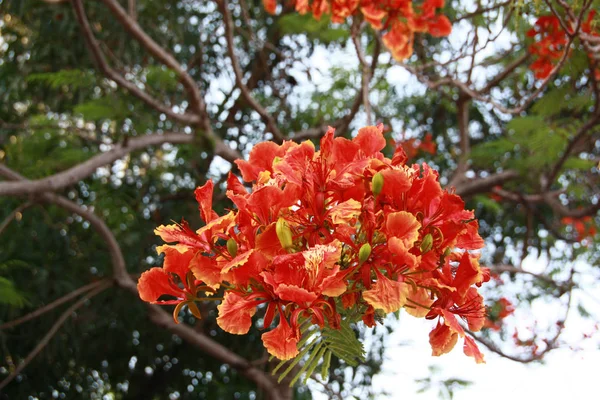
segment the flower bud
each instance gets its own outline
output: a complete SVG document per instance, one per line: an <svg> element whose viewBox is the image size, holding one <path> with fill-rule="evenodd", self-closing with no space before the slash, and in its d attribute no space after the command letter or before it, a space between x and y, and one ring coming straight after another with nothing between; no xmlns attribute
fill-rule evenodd
<svg viewBox="0 0 600 400"><path fill-rule="evenodd" d="M420 247L421 253L426 253L432 249L433 243L433 236L429 233L422 239Z"/></svg>
<svg viewBox="0 0 600 400"><path fill-rule="evenodd" d="M235 258L237 254L238 248L237 242L232 238L229 238L227 242L227 249L230 255L234 258Z"/></svg>
<svg viewBox="0 0 600 400"><path fill-rule="evenodd" d="M384 178L381 172L378 172L373 176L372 181L372 191L374 196L378 196L381 192L384 184Z"/></svg>
<svg viewBox="0 0 600 400"><path fill-rule="evenodd" d="M291 230L283 218L279 218L276 224L276 233L281 244L283 248L288 249L292 248L293 242L292 234Z"/></svg>
<svg viewBox="0 0 600 400"><path fill-rule="evenodd" d="M365 262L369 257L371 253L372 249L370 243L366 243L361 246L361 247L359 251L359 264L361 264Z"/></svg>

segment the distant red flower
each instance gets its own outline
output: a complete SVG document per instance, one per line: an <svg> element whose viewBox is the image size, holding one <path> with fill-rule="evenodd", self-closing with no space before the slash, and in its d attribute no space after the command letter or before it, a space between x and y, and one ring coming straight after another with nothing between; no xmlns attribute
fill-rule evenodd
<svg viewBox="0 0 600 400"><path fill-rule="evenodd" d="M383 0L292 0L297 12L304 14L311 12L318 21L325 14L330 14L332 23L342 23L349 17L357 14L362 16L374 29L387 31L383 37L384 43L394 58L400 61L411 56L415 33L428 33L435 37L441 37L448 36L452 30L452 25L449 19L438 11L443 8L445 4L444 0L426 0L419 5L414 5L412 0L401 0L397 1ZM263 0L264 7L267 12L274 14L276 10L276 0Z"/></svg>

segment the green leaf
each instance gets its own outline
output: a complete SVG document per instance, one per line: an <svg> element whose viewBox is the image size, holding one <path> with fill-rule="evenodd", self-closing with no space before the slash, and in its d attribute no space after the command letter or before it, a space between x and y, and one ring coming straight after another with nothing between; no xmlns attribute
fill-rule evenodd
<svg viewBox="0 0 600 400"><path fill-rule="evenodd" d="M594 161L578 158L580 157L569 157L565 162L563 166L563 170L575 170L584 171L589 170L596 165Z"/></svg>
<svg viewBox="0 0 600 400"><path fill-rule="evenodd" d="M283 16L278 20L278 24L282 32L287 35L300 34L306 34L310 40L318 40L325 44L338 41L346 41L349 37L348 29L330 27L330 17L324 16L318 21L309 14L302 15L293 13Z"/></svg>
<svg viewBox="0 0 600 400"><path fill-rule="evenodd" d="M515 134L524 134L529 133L538 129L545 124L544 118L540 116L526 116L512 119L507 125L507 129L514 131Z"/></svg>
<svg viewBox="0 0 600 400"><path fill-rule="evenodd" d="M27 82L44 84L54 89L58 89L64 86L67 86L71 89L75 89L92 86L95 82L95 76L93 73L76 69L69 70L60 70L55 72L33 73L26 77Z"/></svg>
<svg viewBox="0 0 600 400"><path fill-rule="evenodd" d="M147 67L146 78L147 83L151 86L156 89L169 90L176 90L178 82L176 73L173 71L163 66L156 66L152 65L152 66Z"/></svg>
<svg viewBox="0 0 600 400"><path fill-rule="evenodd" d="M108 96L86 102L78 105L74 108L74 112L77 113L82 114L86 120L95 120L108 119L115 120L125 118L130 114L126 105L119 99L112 96Z"/></svg>
<svg viewBox="0 0 600 400"><path fill-rule="evenodd" d="M358 362L365 362L365 354L363 346L356 336L354 331L351 326L349 321L346 319L342 321L340 330L328 328L320 329L313 329L305 333L298 345L298 347L302 349L294 359L281 361L275 368L272 373L274 375L287 363L287 368L279 375L278 382L281 382L300 362L304 360L302 366L298 372L296 372L290 383L291 386L298 381L303 374L305 374L304 383L312 375L319 365L321 365L321 375L323 379L327 379L332 354L350 366L358 366Z"/></svg>
<svg viewBox="0 0 600 400"><path fill-rule="evenodd" d="M13 283L6 278L0 277L0 304L5 304L20 308L28 304L26 297L22 294L15 288Z"/></svg>

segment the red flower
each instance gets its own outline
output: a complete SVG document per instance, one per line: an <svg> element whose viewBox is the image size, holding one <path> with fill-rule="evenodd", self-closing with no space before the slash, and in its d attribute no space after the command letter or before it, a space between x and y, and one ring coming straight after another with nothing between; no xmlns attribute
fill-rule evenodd
<svg viewBox="0 0 600 400"><path fill-rule="evenodd" d="M189 267L194 256L194 252L189 250L181 254L176 248L164 245L157 248L158 254L165 253L165 259L163 268L153 268L143 273L138 280L138 290L141 300L156 304L177 304L173 314L175 322L178 322L177 317L180 309L186 304L197 318L201 318L200 312L194 302L196 300L203 300L206 298L199 298L198 293L202 291L207 291L212 292L212 289L195 279ZM171 299L158 300L163 296L171 297Z"/></svg>
<svg viewBox="0 0 600 400"><path fill-rule="evenodd" d="M227 195L237 208L220 217L212 209L213 184L209 181L195 192L204 226L194 232L186 223L158 227L156 233L169 244L158 249L166 253L164 269L155 268L143 274L140 280L140 295L144 300L193 307L199 291L224 290L224 298L218 309L217 322L222 329L232 334L246 334L250 329L259 305L265 305L263 329L270 329L275 316L279 316L277 326L262 335L265 348L281 360L297 356L302 324L308 322L323 328L339 329L343 315L337 311L340 305L372 327L378 322L377 313L395 312L404 307L412 316L437 320L437 327L429 334L434 356L448 352L465 333L463 323L476 332L485 323L485 307L476 287L489 280L489 270L480 267L477 256L468 252L483 247L473 212L465 210L463 200L454 193L442 190L436 173L427 164L406 166L407 154L399 146L390 160L381 153L386 144L383 125L362 128L353 140L336 137L332 128L322 139L318 151L312 143L260 143L251 152L249 161L237 161L243 178L253 184L250 192L231 174L227 180ZM428 0L415 14L430 21L436 19L436 10L444 3ZM482 358L474 343L466 337L464 351L479 362ZM435 151L430 135L421 143L426 151ZM312 2L313 9L328 6L333 2ZM335 7L353 8L353 2L338 2ZM410 6L404 12L414 15ZM170 298L159 300L164 294Z"/></svg>

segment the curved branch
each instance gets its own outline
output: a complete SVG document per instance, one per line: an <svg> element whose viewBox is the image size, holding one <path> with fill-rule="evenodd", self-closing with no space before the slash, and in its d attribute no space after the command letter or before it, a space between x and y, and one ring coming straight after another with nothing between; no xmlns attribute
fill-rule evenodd
<svg viewBox="0 0 600 400"><path fill-rule="evenodd" d="M235 76L236 84L245 100L261 117L266 123L267 127L271 132L278 143L284 140L284 136L278 127L274 118L252 95L249 89L243 81L243 72L238 59L235 53L234 46L235 48L233 33L233 19L229 9L227 0L218 1L223 17L225 28L225 36L227 44L227 49L232 65Z"/></svg>
<svg viewBox="0 0 600 400"><path fill-rule="evenodd" d="M181 133L168 133L163 135L153 134L129 139L126 144L117 144L110 150L95 156L82 163L71 168L48 177L36 180L21 180L17 182L0 182L0 196L32 195L43 192L59 190L74 184L94 173L98 168L111 163L134 151L148 147L166 143L181 144L193 143L198 139L192 135ZM214 143L215 153L230 162L241 157L238 153L225 144L221 139ZM5 169L4 165L0 163L0 170Z"/></svg>
<svg viewBox="0 0 600 400"><path fill-rule="evenodd" d="M116 0L103 0L104 4L109 8L125 29L158 60L176 73L179 77L190 98L190 102L195 113L206 119L205 105L198 87L193 79L188 72L184 70L179 62L168 52L154 41L127 12Z"/></svg>
<svg viewBox="0 0 600 400"><path fill-rule="evenodd" d="M36 318L73 299L83 293L88 292L100 285L108 281L104 279L102 280L96 281L83 286L75 290L36 310L24 316L0 325L0 330L10 329Z"/></svg>
<svg viewBox="0 0 600 400"><path fill-rule="evenodd" d="M517 178L519 176L518 172L512 170L508 170L491 175L484 178L478 178L471 180L460 182L456 184L455 191L457 194L463 197L470 196L475 194L490 191L495 185L500 185L507 181Z"/></svg>
<svg viewBox="0 0 600 400"><path fill-rule="evenodd" d="M16 216L24 210L32 205L33 203L29 201L27 201L19 206L15 209L4 219L0 225L0 234L4 231ZM1 325L0 328L1 330Z"/></svg>
<svg viewBox="0 0 600 400"><path fill-rule="evenodd" d="M171 315L158 306L148 304L149 316L154 323L179 336L202 351L234 367L243 375L254 382L269 395L270 400L281 400L281 396L274 382L261 370L254 366L250 362L203 334L184 324L176 324ZM86 219L107 243L113 266L113 276L117 285L138 297L137 284L126 271L126 265L118 242L104 221L91 211L61 196L48 192L40 194L40 199L45 202L57 205ZM12 180L20 180L24 178L4 165L0 170L0 175Z"/></svg>
<svg viewBox="0 0 600 400"><path fill-rule="evenodd" d="M303 140L320 138L325 134L330 126L336 129L336 136L344 135L358 112L363 101L363 89L364 85L361 84L361 87L358 91L348 114L331 124L325 124L295 133L291 134L292 139L297 142ZM381 50L381 41L379 37L377 37L375 42L371 64L371 70L369 76L373 76L376 68Z"/></svg>
<svg viewBox="0 0 600 400"><path fill-rule="evenodd" d="M99 70L110 79L117 83L121 87L127 90L133 95L141 100L156 110L166 115L170 118L181 123L189 125L196 125L201 122L200 116L186 113L180 114L173 111L172 108L162 103L134 84L125 78L115 70L109 66L92 31L81 0L73 0L72 3L76 17L81 29L88 48Z"/></svg>
<svg viewBox="0 0 600 400"><path fill-rule="evenodd" d="M20 364L16 367L14 371L3 380L0 384L0 390L1 390L20 374L23 369L37 356L50 341L60 328L73 313L90 299L103 291L113 284L110 282L104 282L103 284L91 291L66 310L58 319L35 347Z"/></svg>

